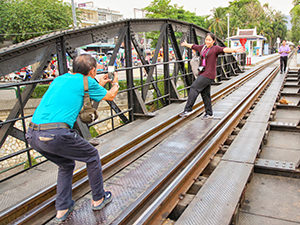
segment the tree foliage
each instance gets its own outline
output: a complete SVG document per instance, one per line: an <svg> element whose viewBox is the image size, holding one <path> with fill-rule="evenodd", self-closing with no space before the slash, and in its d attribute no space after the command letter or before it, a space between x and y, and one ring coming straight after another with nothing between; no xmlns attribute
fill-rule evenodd
<svg viewBox="0 0 300 225"><path fill-rule="evenodd" d="M230 1L228 7L218 7L213 9L211 15L207 16L197 16L195 13L184 10L182 6L174 5L170 4L171 0L153 0L150 5L144 8L147 12L147 18L168 18L180 20L192 23L204 28L208 29L222 39L225 40L227 36L227 15L229 12L230 18L230 28L229 32L231 37L236 34L237 28L244 29L257 27L257 33L263 35L267 38L271 47L275 44L277 37L282 39L286 38L287 32L287 28L286 26L287 22L285 16L281 13L270 8L268 4L261 5L260 0L236 0ZM152 33L147 37L156 40L158 37L158 31L154 34ZM295 21L297 20L300 26L300 9L297 19L295 16ZM300 2L300 0L294 0L295 3Z"/></svg>
<svg viewBox="0 0 300 225"><path fill-rule="evenodd" d="M293 42L298 44L300 40L300 0L294 0L293 2L294 6L290 12L292 19L291 21L292 25L291 34L291 38Z"/></svg>
<svg viewBox="0 0 300 225"><path fill-rule="evenodd" d="M287 24L286 19L283 14L270 8L268 4L262 6L258 0L236 0L229 2L229 7L219 7L212 10L212 14L209 20L209 29L219 37L222 39L225 39L227 35L227 12L230 16L230 31L229 29L230 36L236 35L236 29L238 28L242 29L257 28L257 33L263 35L268 39L270 46L273 46L278 36L282 39L286 37L287 31L286 23Z"/></svg>
<svg viewBox="0 0 300 225"><path fill-rule="evenodd" d="M50 31L61 29L65 29L69 27L72 23L72 12L70 4L65 3L61 0L0 0L0 13L1 17L0 22L0 31L2 42L4 39L11 40L16 43L38 36L42 35Z"/></svg>
<svg viewBox="0 0 300 225"><path fill-rule="evenodd" d="M209 26L208 29L213 32L213 33L219 37L224 38L226 33L227 27L226 18L227 10L226 8L218 7L219 8L214 8L212 11L213 14L212 17L209 22Z"/></svg>
<svg viewBox="0 0 300 225"><path fill-rule="evenodd" d="M149 18L166 18L178 20L187 22L192 23L201 27L206 28L207 28L207 17L205 16L198 16L193 12L187 11L183 9L183 6L178 6L177 4L173 5L170 4L171 0L154 0L150 3L151 4L143 9L147 11L146 17ZM159 32L151 32L147 34L147 38L153 40L152 43L152 47L155 47L159 36ZM182 34L176 33L176 37L179 38Z"/></svg>
<svg viewBox="0 0 300 225"><path fill-rule="evenodd" d="M149 18L167 18L179 20L184 21L206 28L207 26L206 16L198 16L193 12L187 11L183 9L183 6L178 6L177 4L173 5L170 4L171 0L154 0L150 3L151 4L143 9L147 11L146 17Z"/></svg>

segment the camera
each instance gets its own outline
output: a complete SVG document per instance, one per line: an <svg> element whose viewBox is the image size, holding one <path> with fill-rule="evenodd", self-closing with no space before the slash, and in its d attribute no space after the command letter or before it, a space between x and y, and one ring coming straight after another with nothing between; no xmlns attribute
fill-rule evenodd
<svg viewBox="0 0 300 225"><path fill-rule="evenodd" d="M108 66L108 78L112 80L113 82L114 77L115 67L113 66Z"/></svg>
<svg viewBox="0 0 300 225"><path fill-rule="evenodd" d="M199 72L201 72L205 71L205 67L203 66L199 66L198 68Z"/></svg>

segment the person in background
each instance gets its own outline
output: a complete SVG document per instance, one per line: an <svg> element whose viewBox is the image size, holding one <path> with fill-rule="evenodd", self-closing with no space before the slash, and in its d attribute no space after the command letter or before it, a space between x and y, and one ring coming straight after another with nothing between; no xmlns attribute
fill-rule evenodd
<svg viewBox="0 0 300 225"><path fill-rule="evenodd" d="M284 72L286 72L287 63L288 57L289 52L290 54L290 49L288 45L286 45L286 40L283 40L278 52L279 52L280 56L280 67L281 75Z"/></svg>
<svg viewBox="0 0 300 225"><path fill-rule="evenodd" d="M103 190L103 181L101 163L97 149L79 135L76 130L72 129L75 122L83 105L84 87L83 79L86 75L88 78L89 95L95 101L105 100L112 101L117 94L119 88L117 72L115 74L111 89L107 91L104 87L106 83L111 82L107 73L100 78L98 83L95 79L97 67L96 61L90 54L84 54L75 58L73 62L73 73L67 73L55 78L44 95L39 105L35 111L26 136L27 141L33 148L58 166L56 208L56 221L61 222L65 220L72 211L75 203L72 199L72 182L73 172L75 165L75 160L85 162L87 166L87 171L92 192L92 209L97 211L101 209L112 200L112 192Z"/></svg>
<svg viewBox="0 0 300 225"><path fill-rule="evenodd" d="M202 117L202 119L208 119L213 118L213 113L211 103L211 98L210 93L211 85L216 77L216 65L218 55L224 53L239 53L244 52L243 47L235 48L222 47L215 45L216 39L215 35L211 33L207 33L205 40L205 44L203 45L190 44L185 41L181 43L181 46L187 47L200 52L201 59L200 60L199 73L197 78L192 84L189 92L188 99L183 112L178 115L182 117L185 117L191 114L193 110L192 108L199 94L201 93L205 108L205 113Z"/></svg>

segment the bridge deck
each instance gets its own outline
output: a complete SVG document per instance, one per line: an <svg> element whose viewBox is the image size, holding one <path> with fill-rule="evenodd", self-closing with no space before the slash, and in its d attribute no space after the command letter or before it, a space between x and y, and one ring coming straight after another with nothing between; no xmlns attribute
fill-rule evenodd
<svg viewBox="0 0 300 225"><path fill-rule="evenodd" d="M0 188L0 212L1 212L17 204L36 193L37 193L47 187L56 183L57 172L57 168L52 162L46 162L28 171L18 175L13 178L3 182ZM98 138L100 144L96 147L98 150L101 157L113 151L120 146L130 142L135 137L157 125L168 118L179 113L183 110L185 103L174 104L174 103L157 111L155 117L148 119L139 119L129 124ZM216 86L212 86L211 94L215 93L225 85L225 81L223 84ZM86 165L76 161L75 172ZM233 76L231 80L226 81L226 85L233 82L239 78ZM202 100L200 96L196 103ZM243 77L246 73L238 75ZM22 191L20 191L20 187L22 187Z"/></svg>
<svg viewBox="0 0 300 225"><path fill-rule="evenodd" d="M291 165L296 165L300 158L300 150L299 146L300 134L298 133L277 131L269 131L267 143L262 144L263 139L269 122L269 117L276 102L276 97L280 90L284 77L279 73L251 113L243 127L226 152L217 168L207 180L204 185L175 224L181 225L194 224L231 224L231 223L244 225L257 224L300 224L300 208L299 179L266 174L254 173L253 178L245 190L245 186L248 179L251 179L252 169L257 165L256 158L259 155L259 160L270 161L274 160L280 163ZM276 113L275 122L288 121L293 122L300 119L300 114L299 110L283 109ZM238 217L233 218L239 205L240 197L245 199L239 211ZM289 175L293 177L293 171ZM279 175L275 172L269 172L272 173Z"/></svg>
<svg viewBox="0 0 300 225"><path fill-rule="evenodd" d="M206 133L238 103L268 74L275 68L274 67L268 67L261 73L252 79L228 96L214 105L215 118L211 120L203 120L198 117L190 121L181 128L171 135L150 151L105 182L105 187L112 192L115 197L113 201L103 211L91 213L90 201L91 195L90 193L85 196L76 202L75 209L65 224L93 224L97 223L110 224L118 224L117 218L126 210L130 208L135 201L149 191L153 184L159 182L160 178L177 164L180 159L191 152L198 141L204 137ZM251 167L246 166L245 170L251 171ZM52 220L49 224L53 224Z"/></svg>
<svg viewBox="0 0 300 225"><path fill-rule="evenodd" d="M220 164L212 174L180 218L176 223L181 225L196 224L207 224L214 225L229 224L230 222L245 186L254 167L254 163L260 147L261 142L268 124L269 117L276 100L276 95L273 94L279 91L284 77L278 74L265 94L251 113L245 124L223 157Z"/></svg>
<svg viewBox="0 0 300 225"><path fill-rule="evenodd" d="M53 163L47 162L25 173L19 175L14 178L2 183L1 188L1 201L0 212L18 203L45 188L56 183L57 168ZM171 116L175 115L182 111L185 103L179 104L172 104L158 111L155 117L150 119L140 119L136 121L99 138L100 145L97 148L101 157L113 151L118 147L132 140L133 138L157 125ZM233 94L230 101L224 102L220 105L216 104L214 108L216 119L221 118L227 110L228 111L232 106L233 102L237 101L241 94ZM212 86L212 93L217 92L224 84L219 85L221 86ZM226 84L231 83L238 79L238 77L234 77L232 79L226 82ZM76 168L77 170L84 166L82 163L77 163ZM85 205L87 202L85 197L83 199ZM243 76L246 74L241 74L239 77ZM198 101L202 100L199 96ZM20 191L20 187L22 187L22 191ZM110 182L107 182L109 187Z"/></svg>

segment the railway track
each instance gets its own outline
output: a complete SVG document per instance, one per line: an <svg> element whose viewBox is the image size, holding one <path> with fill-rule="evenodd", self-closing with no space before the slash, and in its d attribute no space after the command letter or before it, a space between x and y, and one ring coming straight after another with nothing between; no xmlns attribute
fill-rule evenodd
<svg viewBox="0 0 300 225"><path fill-rule="evenodd" d="M142 207L138 206L120 220L113 224L131 224L134 220L134 224L161 224L165 218L166 214L171 212L180 199L181 195L186 192L209 163L214 155L215 155L231 133L253 104L278 72L279 68L277 67L260 83L245 97L223 118L216 124L213 128L194 148L191 154L187 155L182 161L169 175L169 177L176 177L161 193L153 202L150 206L142 210L142 214L139 213ZM152 201L146 198L145 197L144 201ZM135 215L140 215L136 220Z"/></svg>
<svg viewBox="0 0 300 225"><path fill-rule="evenodd" d="M168 175L161 179L159 186L152 187L131 206L122 212L119 217L114 220L113 224L127 224L136 220L147 223L150 221L161 221L162 215L157 214L157 210L163 212L162 207L168 207L175 204L178 201L178 193L183 193L190 186L192 181L196 178L210 161L212 156L218 151L219 147L226 139L257 97L272 79L278 69L274 69L265 80L252 91L247 98L245 98L225 117L218 122L209 133L194 146L194 150L187 153L180 163L170 170ZM105 155L102 160L104 180L107 180L140 157L144 155L160 142L203 112L203 103L195 105L193 114L186 118L181 118L177 115L151 129L137 137L129 143L125 144L109 154ZM54 216L55 184L37 194L4 212L0 216L0 223L29 224L37 224L42 223L50 219ZM212 96L212 101L215 103L254 77L273 63L276 59L265 64L233 83L220 90ZM73 193L74 199L78 199L89 191L88 181L85 168L83 168L74 174L74 178ZM183 172L190 176L186 184L175 183L181 177ZM173 193L177 200L170 200L170 202L162 199L166 192ZM194 168L195 166L198 168L193 174L182 168ZM158 204L159 208L155 209L153 205L148 204L152 202ZM195 162L194 158L201 158L200 162ZM177 177L176 180L169 180L169 177ZM139 218L138 215L144 215ZM154 198L158 199L154 202Z"/></svg>
<svg viewBox="0 0 300 225"><path fill-rule="evenodd" d="M208 175L204 173L196 180L202 180L200 190L194 196L188 195L186 200L169 215L169 220L164 224L178 224L182 225L195 224L208 224L212 225L231 224L251 225L256 224L296 224L300 223L299 204L299 177L300 172L299 165L299 128L300 117L299 104L300 98L298 94L300 78L296 70L284 75L278 74L266 91L259 98L251 108L250 112L245 115L240 126L232 133L230 138L226 141L226 145L222 146L224 156L221 156L215 171ZM145 214L135 224L152 224L153 219L147 222ZM283 98L288 99L289 103L284 102ZM180 210L182 214L178 215Z"/></svg>

